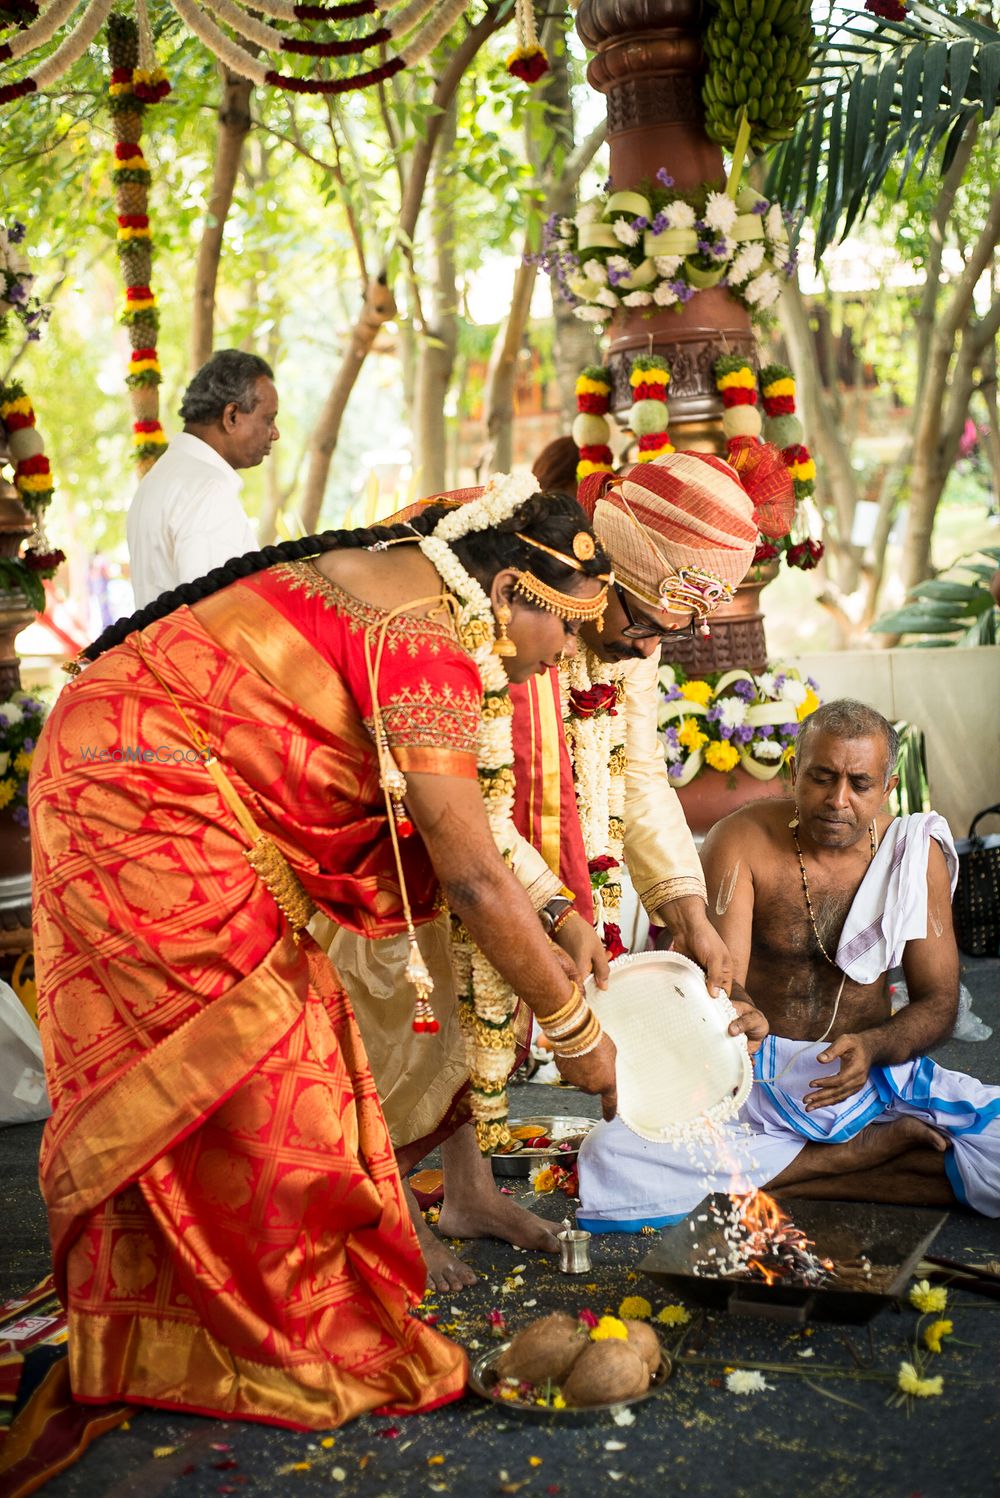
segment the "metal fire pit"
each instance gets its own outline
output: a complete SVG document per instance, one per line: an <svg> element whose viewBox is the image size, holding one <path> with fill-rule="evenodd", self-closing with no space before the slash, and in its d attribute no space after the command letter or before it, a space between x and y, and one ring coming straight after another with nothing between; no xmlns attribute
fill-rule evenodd
<svg viewBox="0 0 1000 1498"><path fill-rule="evenodd" d="M721 1228L711 1220L713 1207L724 1216L731 1204L727 1195L717 1194L706 1197L684 1221L665 1231L638 1268L692 1300L739 1315L749 1315L800 1324L810 1320L863 1324L904 1292L909 1277L946 1220L947 1214L933 1210L831 1201L774 1199L813 1243L815 1253L838 1264L849 1264L867 1256L877 1283L871 1286L839 1285L816 1287L790 1280L767 1284L757 1279L713 1274L703 1266L712 1262L706 1251L712 1246L721 1257L727 1251ZM695 1265L702 1266L702 1273L694 1273Z"/></svg>

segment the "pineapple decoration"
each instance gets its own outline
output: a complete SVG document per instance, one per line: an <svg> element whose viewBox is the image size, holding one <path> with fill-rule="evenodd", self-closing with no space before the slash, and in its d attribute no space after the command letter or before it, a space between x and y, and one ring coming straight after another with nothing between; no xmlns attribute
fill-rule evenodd
<svg viewBox="0 0 1000 1498"><path fill-rule="evenodd" d="M145 107L160 100L170 88L155 64L144 4L140 3L140 24L116 12L108 20L108 48L111 71L108 100L115 143L113 178L117 211L117 247L126 287L125 305L121 319L127 328L132 351L127 379L133 411L133 447L140 475L148 471L163 450L167 440L159 419L159 388L161 374L156 345L159 319L151 283L152 241L148 212L150 173L140 145Z"/></svg>

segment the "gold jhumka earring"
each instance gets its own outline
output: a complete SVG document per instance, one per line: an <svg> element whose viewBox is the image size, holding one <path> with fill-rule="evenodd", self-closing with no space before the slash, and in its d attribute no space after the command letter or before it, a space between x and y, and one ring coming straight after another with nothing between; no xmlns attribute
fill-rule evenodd
<svg viewBox="0 0 1000 1498"><path fill-rule="evenodd" d="M517 656L517 645L507 636L507 628L512 618L512 609L505 603L500 603L495 607L494 612L497 628L497 636L492 647L492 652L500 658L509 659Z"/></svg>

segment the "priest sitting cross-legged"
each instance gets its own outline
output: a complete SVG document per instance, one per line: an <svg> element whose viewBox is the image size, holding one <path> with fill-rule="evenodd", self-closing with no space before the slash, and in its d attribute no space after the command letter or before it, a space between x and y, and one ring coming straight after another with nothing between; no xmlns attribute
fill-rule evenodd
<svg viewBox="0 0 1000 1498"><path fill-rule="evenodd" d="M634 1230L645 1224L663 1225L686 1215L708 1191L738 1191L764 1186L787 1196L970 1207L988 1216L1000 1216L1000 1089L940 1066L926 1054L949 1037L955 1022L959 989L959 961L950 912L958 861L946 823L935 812L892 818L880 808L896 781L897 735L880 713L843 699L820 707L799 729L791 800L771 799L744 807L714 826L703 847L711 916L733 957L736 975L769 1021L771 1032L754 1059L754 1086L738 1120L701 1152L643 1142L618 1121L598 1126L580 1154L581 1224L604 1230ZM910 1003L892 1015L886 974L899 964L906 978Z"/></svg>

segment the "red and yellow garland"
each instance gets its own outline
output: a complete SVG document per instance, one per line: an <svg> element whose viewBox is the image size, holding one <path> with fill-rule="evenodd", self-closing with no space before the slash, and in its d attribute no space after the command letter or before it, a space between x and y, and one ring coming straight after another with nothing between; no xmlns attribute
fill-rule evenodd
<svg viewBox="0 0 1000 1498"><path fill-rule="evenodd" d="M586 367L577 379L575 387L578 412L570 432L580 452L576 473L578 481L593 473L612 472L612 452L609 444L610 426L606 418L611 393L611 377L607 368L595 365Z"/></svg>
<svg viewBox="0 0 1000 1498"><path fill-rule="evenodd" d="M506 64L508 73L531 85L538 81L549 69L549 64L544 50L538 42L534 10L534 0L516 0L515 15L518 34L518 45L508 56Z"/></svg>
<svg viewBox="0 0 1000 1498"><path fill-rule="evenodd" d="M763 423L757 407L757 385L755 373L748 360L742 355L721 356L714 365L716 384L721 396L723 405L722 425L730 456L741 447L759 441Z"/></svg>
<svg viewBox="0 0 1000 1498"><path fill-rule="evenodd" d="M638 442L637 462L649 462L661 456L676 451L668 436L668 412L666 394L670 376L666 361L659 356L650 355L637 357L633 362L629 377L634 402L628 417L629 425Z"/></svg>
<svg viewBox="0 0 1000 1498"><path fill-rule="evenodd" d="M159 319L151 283L152 236L147 209L151 174L140 145L144 109L170 89L157 67L140 67L140 34L133 20L113 13L108 22L108 47L111 66L109 105L116 142L112 174L117 210L117 247L126 284L125 306L120 319L127 329L132 351L126 380L133 412L133 450L140 474L146 473L164 449L167 439L159 419L158 387L162 379L156 344Z"/></svg>
<svg viewBox="0 0 1000 1498"><path fill-rule="evenodd" d="M793 481L797 503L811 498L815 488L816 467L808 448L804 443L804 429L796 413L795 380L790 367L775 363L761 370L760 384L765 414L764 434L766 439L779 449ZM786 544L787 564L809 570L817 565L824 552L823 542L807 536L800 542Z"/></svg>
<svg viewBox="0 0 1000 1498"><path fill-rule="evenodd" d="M52 577L65 558L64 552L50 546L44 527L44 512L53 497L54 488L50 464L44 450L44 443L37 427L35 413L30 399L19 382L11 381L0 385L0 422L5 430L9 452L14 462L14 484L24 507L34 520L35 528L24 553L17 559L28 571L42 578ZM41 612L44 608L44 595L31 588L31 603Z"/></svg>

